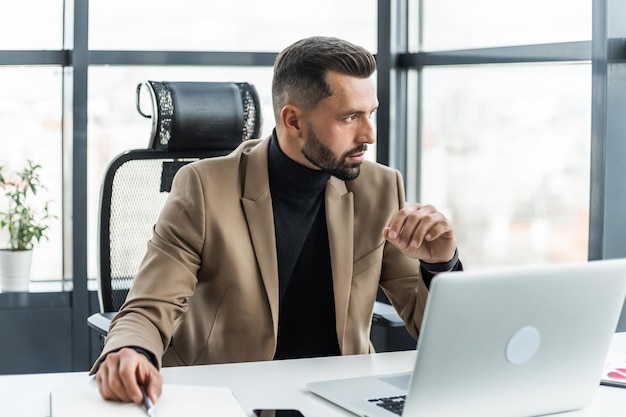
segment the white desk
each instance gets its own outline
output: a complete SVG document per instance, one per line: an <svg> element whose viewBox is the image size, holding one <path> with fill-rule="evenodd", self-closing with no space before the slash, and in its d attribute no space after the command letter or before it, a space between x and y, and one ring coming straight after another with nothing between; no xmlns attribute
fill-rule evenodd
<svg viewBox="0 0 626 417"><path fill-rule="evenodd" d="M253 408L299 408L306 417L347 417L351 414L305 390L305 384L310 381L373 374L404 372L411 370L415 351L296 360L171 368L165 368L162 372L166 384L214 385L230 387L246 412L251 413ZM54 385L96 384L85 372L0 376L0 415L8 417L40 417L49 416L49 392ZM558 416L622 417L626 415L626 389L601 386L594 404L585 409ZM626 353L626 332L615 335L612 350Z"/></svg>

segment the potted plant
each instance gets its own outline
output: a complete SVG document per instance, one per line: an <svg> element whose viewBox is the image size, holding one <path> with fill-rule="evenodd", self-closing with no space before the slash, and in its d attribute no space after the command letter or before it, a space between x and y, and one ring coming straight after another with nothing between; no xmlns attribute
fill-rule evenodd
<svg viewBox="0 0 626 417"><path fill-rule="evenodd" d="M23 169L14 173L5 175L4 166L0 163L0 189L6 198L0 205L0 230L8 231L8 243L0 246L0 288L3 292L12 291L28 291L33 246L42 239L48 239L46 233L49 227L47 221L55 217L50 214L48 201L40 208L35 207L31 199L41 190L47 189L41 182L40 175L41 166L28 159Z"/></svg>

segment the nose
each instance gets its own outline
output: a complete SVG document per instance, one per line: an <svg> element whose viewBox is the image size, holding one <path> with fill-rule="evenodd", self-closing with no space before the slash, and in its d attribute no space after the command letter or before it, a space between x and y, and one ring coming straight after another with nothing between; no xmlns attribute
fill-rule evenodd
<svg viewBox="0 0 626 417"><path fill-rule="evenodd" d="M362 131L360 136L363 143L372 144L376 143L376 131L375 126L373 121L373 117L364 118L364 123Z"/></svg>

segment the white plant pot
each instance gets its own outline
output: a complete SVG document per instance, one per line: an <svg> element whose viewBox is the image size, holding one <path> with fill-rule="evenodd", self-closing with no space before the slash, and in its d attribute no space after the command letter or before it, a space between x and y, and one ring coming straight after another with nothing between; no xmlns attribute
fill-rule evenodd
<svg viewBox="0 0 626 417"><path fill-rule="evenodd" d="M0 291L5 292L26 292L29 290L30 276L30 272L32 260L32 250L18 251L0 250Z"/></svg>

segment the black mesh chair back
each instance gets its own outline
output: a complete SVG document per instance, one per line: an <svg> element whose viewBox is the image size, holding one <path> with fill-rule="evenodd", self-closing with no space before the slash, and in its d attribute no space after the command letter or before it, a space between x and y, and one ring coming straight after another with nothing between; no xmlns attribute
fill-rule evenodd
<svg viewBox="0 0 626 417"><path fill-rule="evenodd" d="M182 165L204 158L226 155L247 139L259 137L261 118L259 100L254 86L246 83L198 82L160 82L148 81L137 86L137 108L141 115L152 118L152 129L149 148L132 150L122 153L110 162L102 182L99 220L99 265L98 278L100 307L102 313L113 313L119 310L124 301L146 251L147 241L151 238L153 226L168 196L174 175ZM148 115L141 110L140 91L147 88L151 98L152 114Z"/></svg>

